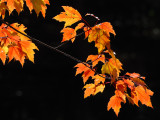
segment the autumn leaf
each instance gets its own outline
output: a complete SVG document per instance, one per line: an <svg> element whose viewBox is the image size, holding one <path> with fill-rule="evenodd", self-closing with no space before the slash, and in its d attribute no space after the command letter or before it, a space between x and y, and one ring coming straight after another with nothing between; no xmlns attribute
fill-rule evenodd
<svg viewBox="0 0 160 120"><path fill-rule="evenodd" d="M5 14L6 10L10 10L9 9L5 3L3 2L1 3L0 4L0 17L1 15L3 20L5 18Z"/></svg>
<svg viewBox="0 0 160 120"><path fill-rule="evenodd" d="M1 0L0 5L0 15L2 15L3 20L5 16L5 12L8 11L9 11L9 15L10 14L15 10L16 10L18 14L22 11L24 10L24 0ZM38 16L41 11L42 14L44 18L45 16L45 15L47 7L46 5L50 5L49 0L25 0L27 8L28 7L31 13L32 10L36 10L35 11L37 15Z"/></svg>
<svg viewBox="0 0 160 120"><path fill-rule="evenodd" d="M100 92L102 93L104 91L105 85L103 84L98 84L95 88L95 90L94 95L95 95Z"/></svg>
<svg viewBox="0 0 160 120"><path fill-rule="evenodd" d="M76 74L76 75L82 73L83 73L82 76L84 84L86 83L86 81L90 78L88 77L94 76L95 72L92 70L91 70L89 65L87 64L84 65L83 63L79 63L75 66L73 67L77 67Z"/></svg>
<svg viewBox="0 0 160 120"><path fill-rule="evenodd" d="M60 22L65 22L64 28L68 26L70 26L75 23L81 20L82 18L79 12L75 9L71 7L67 6L62 6L65 11L66 12L62 12L58 15L54 17L54 19Z"/></svg>
<svg viewBox="0 0 160 120"><path fill-rule="evenodd" d="M21 49L17 46L11 46L13 47L9 47L8 58L9 56L9 62L14 58L16 60L20 61L22 64L22 66L24 62L23 62L25 58L24 59L24 55Z"/></svg>
<svg viewBox="0 0 160 120"><path fill-rule="evenodd" d="M9 61L9 62L13 59L14 59L20 62L22 66L23 66L25 59L29 59L30 61L34 62L34 54L35 54L34 50L38 50L37 46L33 43L32 42L29 38L25 37L19 33L8 26L6 28L6 25L2 24L0 27L0 36L3 36L0 39L0 43L1 47L0 48L1 54L0 52L0 57L3 63L3 65L8 57ZM23 24L13 23L11 26L23 33L26 34L25 31L27 29Z"/></svg>
<svg viewBox="0 0 160 120"><path fill-rule="evenodd" d="M85 88L84 94L84 98L86 98L90 96L90 95L94 95L93 96L100 92L102 93L104 91L105 85L104 84L100 84L96 85L91 83L92 84L87 84L83 87Z"/></svg>
<svg viewBox="0 0 160 120"><path fill-rule="evenodd" d="M110 41L108 36L106 32L102 29L95 27L93 27L88 37L88 41L89 43L94 41L95 43L95 47L97 47L99 55L106 47L106 46Z"/></svg>
<svg viewBox="0 0 160 120"><path fill-rule="evenodd" d="M117 70L118 69L114 68L111 74L111 84L112 84L118 79L118 75Z"/></svg>
<svg viewBox="0 0 160 120"><path fill-rule="evenodd" d="M85 39L88 37L91 31L92 30L88 27L84 27L83 30L84 28L85 35Z"/></svg>
<svg viewBox="0 0 160 120"><path fill-rule="evenodd" d="M86 98L90 96L90 95L94 95L95 89L95 85L93 84L87 84L83 87L85 88L84 94L84 98Z"/></svg>
<svg viewBox="0 0 160 120"><path fill-rule="evenodd" d="M75 27L75 31L76 31L80 29L82 29L85 24L84 23L80 23Z"/></svg>
<svg viewBox="0 0 160 120"><path fill-rule="evenodd" d="M146 86L146 83L142 80L139 78L131 78L132 81L137 85Z"/></svg>
<svg viewBox="0 0 160 120"><path fill-rule="evenodd" d="M66 41L71 40L72 42L73 43L75 39L76 33L75 29L71 28L70 28L66 27L68 28L64 28L60 31L63 33L63 38L61 42L62 42Z"/></svg>
<svg viewBox="0 0 160 120"><path fill-rule="evenodd" d="M108 111L112 108L117 116L118 116L118 115L120 111L121 106L121 102L125 103L124 98L125 100L125 96L122 92L121 94L121 91L117 90L115 91L115 95L111 97L108 103L107 109Z"/></svg>
<svg viewBox="0 0 160 120"><path fill-rule="evenodd" d="M116 73L115 74L113 70L116 69L117 73L116 77L117 76L118 78L120 71L120 70L124 69L122 68L122 64L117 58L113 59L115 58L110 58L109 61L108 61L103 65L101 70L103 75L104 74L106 73L111 75L115 75Z"/></svg>
<svg viewBox="0 0 160 120"><path fill-rule="evenodd" d="M92 62L92 66L94 67L101 61L103 63L105 63L105 56L103 55L90 55L88 56L86 61L87 61L91 60Z"/></svg>
<svg viewBox="0 0 160 120"><path fill-rule="evenodd" d="M153 108L150 98L150 96L154 95L152 94L154 93L150 90L144 88L144 87L140 85L136 87L135 86L135 91L136 95L135 98L136 96L138 100L143 104L149 107Z"/></svg>
<svg viewBox="0 0 160 120"><path fill-rule="evenodd" d="M43 17L45 17L46 9L47 9L46 5L50 5L49 0L26 0L26 4L30 11L30 12L34 9L37 15L38 16L40 12L42 13Z"/></svg>
<svg viewBox="0 0 160 120"><path fill-rule="evenodd" d="M96 74L98 75L92 76L92 79L94 79L94 84L97 85L102 82L103 84L105 81L105 75L100 74Z"/></svg>
<svg viewBox="0 0 160 120"><path fill-rule="evenodd" d="M116 34L111 24L112 23L106 22L102 22L104 23L101 23L98 25L95 26L102 29L107 33L108 38L109 36L110 38L110 33L114 34L112 35L116 35Z"/></svg>
<svg viewBox="0 0 160 120"><path fill-rule="evenodd" d="M5 49L4 51L1 47L0 49L0 58L2 61L4 65L6 60L6 56Z"/></svg>
<svg viewBox="0 0 160 120"><path fill-rule="evenodd" d="M20 41L19 43L21 46L23 52L25 53L29 60L33 62L34 64L34 53L35 55L34 49L37 50L38 50L37 46L33 43L30 41Z"/></svg>

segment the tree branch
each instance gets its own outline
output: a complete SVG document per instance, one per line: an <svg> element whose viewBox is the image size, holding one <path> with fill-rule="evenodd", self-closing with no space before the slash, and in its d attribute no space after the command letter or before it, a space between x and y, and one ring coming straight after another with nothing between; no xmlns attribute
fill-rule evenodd
<svg viewBox="0 0 160 120"><path fill-rule="evenodd" d="M50 49L55 51L73 60L79 63L81 63L85 65L85 66L89 68L93 71L96 73L94 74L97 74L102 77L105 78L110 79L110 77L104 77L98 73L93 69L87 65L87 63L82 61L75 57L71 56L71 55L64 52L58 49L57 48L61 47L63 44L60 45L55 47L49 45L43 42L42 42L39 40L28 35L24 33L23 33L10 25L10 24L2 19L0 19L0 21L8 26L17 32L30 39L33 41L35 41L40 44L48 48L50 48ZM81 34L85 32L85 31L77 35L78 36L83 35Z"/></svg>

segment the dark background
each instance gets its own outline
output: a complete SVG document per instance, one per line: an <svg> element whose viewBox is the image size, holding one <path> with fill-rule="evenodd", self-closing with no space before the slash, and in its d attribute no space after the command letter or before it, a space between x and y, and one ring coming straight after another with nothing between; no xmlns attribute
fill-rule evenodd
<svg viewBox="0 0 160 120"><path fill-rule="evenodd" d="M53 46L59 45L62 38L60 31L63 27L64 23L60 23L52 19L56 15L63 11L62 6L64 5L71 6L79 11L83 17L87 13L92 13L100 18L102 22L108 21L112 24L117 34L115 38L111 36L111 44L112 48L117 54L117 56L123 64L124 72L137 72L146 77L146 82L150 89L154 91L154 95L151 99L153 104L154 109L141 105L139 107L128 104L130 103L122 104L118 119L113 111L114 110L107 111L107 104L110 98L114 93L113 88L108 85L102 94L97 94L96 96L83 99L83 83L80 75L75 77L75 69L72 67L78 63L35 42L40 51L36 51L34 64L26 60L23 69L18 61L12 61L4 66L0 62L0 111L0 119L7 120L66 120L108 120L112 119L127 120L142 120L159 119L160 109L159 77L159 52L160 30L160 0L134 0L128 1L118 0L99 0L95 1L91 0L50 0L51 4L47 10L46 18L44 19L41 14L37 19L35 12L29 15L29 11L27 8L18 16L16 12L10 16L6 16L5 20L11 23L17 22L25 25L28 29L26 30L27 34L40 40L41 41ZM68 43L60 49L84 61L89 54L96 54L97 52L93 43L89 44L84 38L84 35L76 38L74 44ZM95 22L90 16L85 18L92 24Z"/></svg>

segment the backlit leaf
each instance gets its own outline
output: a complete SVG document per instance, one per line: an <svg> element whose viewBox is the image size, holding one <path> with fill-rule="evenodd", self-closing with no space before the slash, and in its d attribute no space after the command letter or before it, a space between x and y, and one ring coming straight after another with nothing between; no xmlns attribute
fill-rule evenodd
<svg viewBox="0 0 160 120"><path fill-rule="evenodd" d="M92 62L92 66L95 67L98 63L98 62L102 61L100 62L105 63L105 56L103 55L90 55L88 56L86 61L87 61L91 60Z"/></svg>
<svg viewBox="0 0 160 120"><path fill-rule="evenodd" d="M70 40L73 42L74 42L76 34L76 33L75 29L71 28L66 27L68 28L64 28L60 31L63 33L63 38L61 42L62 42Z"/></svg>
<svg viewBox="0 0 160 120"><path fill-rule="evenodd" d="M67 6L62 6L65 11L66 12L62 12L58 15L53 18L60 22L65 22L64 28L68 26L70 26L75 23L81 20L82 18L79 12L75 9L71 7Z"/></svg>
<svg viewBox="0 0 160 120"><path fill-rule="evenodd" d="M89 78L89 77L94 76L95 72L92 70L91 70L89 65L88 64L84 65L83 63L79 63L74 67L77 67L76 74L76 75L82 73L84 74L82 74L84 85L86 82ZM87 66L88 66L88 67L87 68Z"/></svg>

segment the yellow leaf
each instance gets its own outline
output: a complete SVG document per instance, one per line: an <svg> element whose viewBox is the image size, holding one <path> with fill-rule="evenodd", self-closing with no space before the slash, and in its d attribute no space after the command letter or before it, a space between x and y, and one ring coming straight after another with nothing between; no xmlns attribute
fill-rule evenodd
<svg viewBox="0 0 160 120"><path fill-rule="evenodd" d="M109 61L105 63L102 67L101 72L102 70L102 74L108 73L106 74L114 75L115 73L116 72L112 70L116 69L117 73L117 78L119 75L121 69L122 71L122 64L119 60L115 58L116 59L112 58L110 59L109 60Z"/></svg>
<svg viewBox="0 0 160 120"><path fill-rule="evenodd" d="M103 84L98 84L100 85L96 86L94 94L95 95L100 92L102 93L104 91L105 85Z"/></svg>
<svg viewBox="0 0 160 120"><path fill-rule="evenodd" d="M92 28L92 29L90 33L89 32L88 42L90 42L94 41L95 43L95 47L99 48L98 49L98 52L99 54L105 49L107 44L110 43L109 37L108 36L104 30L96 27Z"/></svg>
<svg viewBox="0 0 160 120"><path fill-rule="evenodd" d="M64 28L68 26L70 26L75 23L81 20L82 18L79 12L75 9L71 7L67 6L62 6L65 11L66 12L62 12L58 15L53 18L60 22L65 22Z"/></svg>
<svg viewBox="0 0 160 120"><path fill-rule="evenodd" d="M91 95L94 95L95 87L95 85L93 84L87 84L83 87L85 88L84 94L84 98L86 98Z"/></svg>
<svg viewBox="0 0 160 120"><path fill-rule="evenodd" d="M66 41L71 40L73 44L74 41L76 36L76 32L75 29L71 28L70 28L66 27L68 28L64 28L60 31L63 33L63 38L61 42L62 42Z"/></svg>

